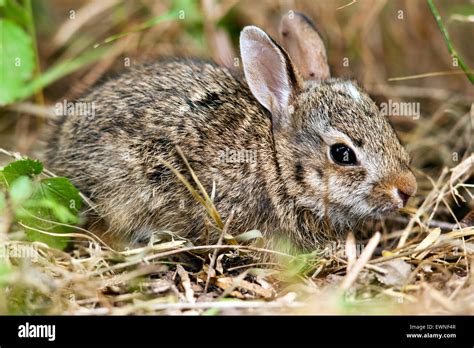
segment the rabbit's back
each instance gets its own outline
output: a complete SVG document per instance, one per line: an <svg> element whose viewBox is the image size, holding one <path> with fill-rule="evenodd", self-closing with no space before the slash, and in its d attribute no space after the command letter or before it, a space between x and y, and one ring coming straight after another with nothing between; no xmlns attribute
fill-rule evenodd
<svg viewBox="0 0 474 348"><path fill-rule="evenodd" d="M263 172L272 170L273 145L270 117L258 104L245 84L227 70L208 63L188 61L175 61L138 67L97 88L77 102L89 104L89 114L69 114L57 122L54 135L49 147L49 165L56 174L66 176L96 203L100 214L109 222L111 230L148 235L151 230L166 229L181 231L184 235L199 238L202 234L205 212L175 175L163 164L162 159L169 162L193 184L192 179L176 149L178 145L208 192L216 187L215 203L224 218L232 210L253 209L254 214L265 215L271 205ZM234 226L244 229L256 222L250 213L236 218ZM272 223L269 217L265 223Z"/></svg>
<svg viewBox="0 0 474 348"><path fill-rule="evenodd" d="M235 78L228 70L206 63L191 61L164 62L135 68L97 88L79 102L91 105L89 114L70 113L56 125L56 134L50 142L50 167L59 174L67 176L97 204L99 215L108 221L111 230L148 238L155 231L167 229L206 243L220 234L207 228L206 211L178 178L182 176L197 187L177 149L178 145L207 192L213 192L212 198L224 221L235 211L230 227L234 235L255 228L262 232L266 241L292 249L310 250L329 241L341 238L361 221L387 215L400 209L416 191L416 179L409 167L409 157L387 119L367 93L353 82L331 77L323 42L308 18L298 13L282 17L279 30L284 48L258 27L248 26L243 29L239 39L244 78Z"/></svg>

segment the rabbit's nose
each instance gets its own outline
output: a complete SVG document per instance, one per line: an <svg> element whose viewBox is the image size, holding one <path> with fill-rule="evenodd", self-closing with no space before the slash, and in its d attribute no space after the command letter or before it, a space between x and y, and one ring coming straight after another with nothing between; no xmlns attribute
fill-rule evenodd
<svg viewBox="0 0 474 348"><path fill-rule="evenodd" d="M414 176L411 172L406 172L398 177L396 184L396 192L402 203L402 207L406 206L408 199L416 193L417 187L416 180Z"/></svg>
<svg viewBox="0 0 474 348"><path fill-rule="evenodd" d="M410 197L410 195L398 189L397 188L397 193L401 200L402 200L403 206L404 207L406 206L407 202Z"/></svg>

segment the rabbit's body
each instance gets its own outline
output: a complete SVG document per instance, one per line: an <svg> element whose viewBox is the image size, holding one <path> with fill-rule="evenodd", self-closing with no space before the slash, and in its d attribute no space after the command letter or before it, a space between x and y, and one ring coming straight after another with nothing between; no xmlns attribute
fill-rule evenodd
<svg viewBox="0 0 474 348"><path fill-rule="evenodd" d="M408 167L408 157L391 127L368 96L352 82L335 79L309 79L315 75L326 76L328 72L324 49L318 53L322 60L317 64L306 64L303 80L286 52L258 28L250 27L244 30L241 37L241 48L246 82L223 68L207 63L188 61L163 62L135 68L94 90L79 102L94 103L94 115L70 115L57 123L49 149L49 167L58 174L67 176L94 201L101 217L108 222L110 230L135 239L147 239L156 231L169 230L199 242L212 242L218 235L207 229L206 211L174 173L161 160L168 162L196 186L176 148L180 148L207 192L215 191L214 204L224 221L235 211L230 227L233 235L255 228L262 231L269 242L274 235L287 236L297 247L314 248L320 241L330 239L362 219L381 215L401 207L416 188L415 180ZM293 21L284 26L286 39ZM302 52L297 60L306 58Z"/></svg>
<svg viewBox="0 0 474 348"><path fill-rule="evenodd" d="M250 228L271 230L281 226L285 212L277 208L290 201L280 177L271 128L271 118L268 112L259 105L246 86L227 71L212 64L189 61L176 61L139 67L104 85L79 101L95 104L95 115L70 115L59 122L50 147L50 166L58 173L69 178L98 204L98 209L110 224L111 230L129 233L147 233L163 229L181 232L185 237L205 238L204 227L206 212L182 183L159 159L166 160L194 183L174 146L179 146L203 185L210 195L214 181L216 189L215 204L224 220L235 209L232 229L244 231Z"/></svg>

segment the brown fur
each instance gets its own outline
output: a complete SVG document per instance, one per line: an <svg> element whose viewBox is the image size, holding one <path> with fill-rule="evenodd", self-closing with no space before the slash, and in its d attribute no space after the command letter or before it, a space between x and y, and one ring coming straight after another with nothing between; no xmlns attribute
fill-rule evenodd
<svg viewBox="0 0 474 348"><path fill-rule="evenodd" d="M158 158L166 160L193 182L174 146L179 146L208 192L216 187L215 205L224 220L235 210L230 232L235 235L251 229L259 229L269 241L276 235L288 237L297 247L310 249L344 231L357 221L366 217L380 215L391 201L386 192L395 177L402 182L408 181L413 188L412 175L408 168L408 157L386 119L380 115L374 103L358 88L361 100L355 101L346 88L348 83L334 78L321 82L305 81L291 100L291 118L289 127L273 127L275 117L257 101L242 78L233 76L228 70L207 62L185 61L171 61L139 66L91 91L80 102L95 103L95 117L69 114L54 125L55 134L49 141L48 166L56 173L67 177L96 204L100 215L108 224L110 231L135 239L147 239L156 231L171 231L200 243L211 242L218 237L213 233L210 242L206 233L206 212L174 174ZM366 160L367 167L342 167L330 161L328 146L336 131L345 134ZM231 151L255 155L255 161L232 160Z"/></svg>

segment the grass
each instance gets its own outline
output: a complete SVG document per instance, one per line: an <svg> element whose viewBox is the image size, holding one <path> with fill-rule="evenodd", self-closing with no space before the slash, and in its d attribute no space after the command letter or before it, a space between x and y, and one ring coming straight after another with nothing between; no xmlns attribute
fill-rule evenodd
<svg viewBox="0 0 474 348"><path fill-rule="evenodd" d="M208 218L219 238L218 244L197 245L172 234L135 248L119 248L82 227L66 226L70 232L58 234L73 241L65 251L53 248L44 243L25 240L25 230L33 228L22 222L6 230L8 220L0 219L0 258L0 314L190 314L204 315L290 313L303 314L474 314L474 230L472 219L473 174L474 170L473 143L474 108L472 86L462 74L442 75L452 63L451 50L455 43L467 67L472 48L465 24L454 24L440 33L436 20L431 20L432 2L390 2L383 6L373 6L370 1L338 2L330 5L303 1L297 4L298 8L317 20L330 44L329 57L334 76L356 76L378 103L388 100L421 103L421 118L391 117L392 122L412 156L419 189L409 206L399 214L364 227L362 232L309 254L293 255L260 247L261 235L255 230L239 236L232 233L232 218L222 221L212 202L213 195L199 186L199 178L192 176L194 186L182 178L195 197L206 209ZM177 5L164 1L154 4L130 2L89 11L104 18L101 25L84 24L70 32L66 41L55 42L39 24L42 18L35 18L39 61L44 72L25 85L38 84L27 95L43 89L44 101L19 100L2 109L0 117L0 143L5 164L19 151L35 158L39 148L35 139L44 129L34 126L36 117L50 118L50 107L58 100L72 100L109 74L122 71L125 57L134 62L170 55L220 58L228 53L215 48L208 51L206 45L218 36L246 24L256 24L270 31L278 14L289 9L289 4L283 5L270 1L262 1L250 12L249 2L223 1L212 16L184 1ZM43 3L44 15L55 28L67 28L67 10L57 1L56 7L64 16L55 14L50 3ZM180 5L194 23L167 20L156 22L162 15L180 10ZM103 43L103 54L90 53L96 43ZM340 64L350 51L350 67ZM401 8L407 14L402 22L396 17ZM55 236L50 232L37 227L36 233ZM439 9L447 16L451 8L444 6ZM229 48L237 38L228 34ZM409 76L410 80L395 78L389 76ZM65 71L58 62L68 62ZM124 12L132 15L126 18L119 14Z"/></svg>
<svg viewBox="0 0 474 348"><path fill-rule="evenodd" d="M433 1L434 0L427 0L428 4L433 15L437 23L439 28L442 33L450 54L458 63L460 67L465 74L469 81L474 85L474 76L464 61L459 55L455 49L453 45L452 41L447 30L442 21L440 14Z"/></svg>
<svg viewBox="0 0 474 348"><path fill-rule="evenodd" d="M115 250L90 232L77 228L74 233L60 234L74 240L74 247L66 252L48 246L44 243L6 240L4 246L11 250L29 250L30 259L10 257L2 270L1 283L8 292L4 294L4 311L8 313L79 314L181 314L270 313L406 313L456 314L474 312L472 272L473 274L474 228L461 222L452 226L434 227L428 227L437 223L432 217L439 214L440 204L448 195L459 195L460 190L473 188L462 179L473 169L474 164L472 155L435 184L427 197L418 208L411 209L406 229L382 234L376 232L359 255L349 252L356 249L355 238L350 234L344 246L346 253L327 250L309 255L294 256L249 245L222 245L222 238L217 245L195 246L183 239L171 239L128 250ZM399 247L382 249L381 256L373 256L381 242L399 241L406 237ZM266 254L276 255L279 262L259 264L259 257ZM231 221L223 230L232 229Z"/></svg>

